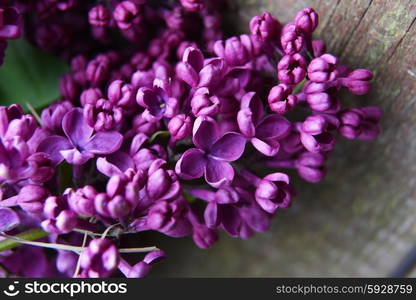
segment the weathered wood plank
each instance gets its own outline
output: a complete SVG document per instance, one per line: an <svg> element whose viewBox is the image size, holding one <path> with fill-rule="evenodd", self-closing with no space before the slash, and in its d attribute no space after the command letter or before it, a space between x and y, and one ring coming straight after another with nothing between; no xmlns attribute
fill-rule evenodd
<svg viewBox="0 0 416 300"><path fill-rule="evenodd" d="M241 25L241 31L247 31L248 19L264 10L269 10L285 22L294 16L296 11L304 7L315 7L321 16L321 25L316 37L328 40L328 49L341 57L343 61L355 67L361 66L373 69L376 75L373 91L365 97L344 99L362 105L380 105L385 111L382 124L383 132L377 141L369 143L350 141L341 141L330 161L328 178L317 186L297 181L299 196L290 210L279 213L270 232L246 241L236 240L224 237L218 245L207 251L202 251L193 246L190 240L171 240L162 238L160 246L168 251L170 260L156 269L156 274L171 276L383 276L389 273L416 243L416 63L415 55L416 43L416 2L405 0L395 1L369 0L339 1L249 0L236 0L230 17Z"/></svg>

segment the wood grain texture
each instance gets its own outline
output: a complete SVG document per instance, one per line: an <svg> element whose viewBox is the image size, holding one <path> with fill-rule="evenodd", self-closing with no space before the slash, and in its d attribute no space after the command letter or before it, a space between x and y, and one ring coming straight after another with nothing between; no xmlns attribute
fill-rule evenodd
<svg viewBox="0 0 416 300"><path fill-rule="evenodd" d="M212 249L205 251L197 249L189 239L177 240L162 239L158 246L168 251L170 259L155 269L154 276L363 276L386 276L416 243L416 61L415 57L416 41L416 1L348 0L335 1L253 0L233 0L232 10L229 16L234 24L239 24L241 33L247 31L249 18L265 10L270 11L283 22L290 20L298 10L307 7L314 7L320 14L320 26L315 36L327 41L329 51L339 55L342 61L354 67L365 67L374 70L376 75L372 92L364 97L347 97L343 100L358 105L378 105L384 109L382 124L383 132L377 142L364 142L340 140L329 162L329 174L322 183L314 185L296 181L299 194L290 210L278 213L271 231L246 241L237 240L225 237Z"/></svg>

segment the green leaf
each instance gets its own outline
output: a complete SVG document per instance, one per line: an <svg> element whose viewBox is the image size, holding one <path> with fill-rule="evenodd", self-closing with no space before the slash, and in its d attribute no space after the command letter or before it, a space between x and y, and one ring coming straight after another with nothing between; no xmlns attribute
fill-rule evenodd
<svg viewBox="0 0 416 300"><path fill-rule="evenodd" d="M193 203L198 199L194 197L186 192L183 192L183 195L188 202L191 203Z"/></svg>
<svg viewBox="0 0 416 300"><path fill-rule="evenodd" d="M47 105L56 100L59 96L59 78L63 73L70 71L68 65L57 58L43 52L33 46L23 39L8 41L4 64L0 68L0 105L7 105L17 103L26 109L28 102L34 109L39 109Z"/></svg>
<svg viewBox="0 0 416 300"><path fill-rule="evenodd" d="M150 136L149 143L153 143L157 138L165 138L169 137L170 133L169 131L159 131L155 132L151 137Z"/></svg>

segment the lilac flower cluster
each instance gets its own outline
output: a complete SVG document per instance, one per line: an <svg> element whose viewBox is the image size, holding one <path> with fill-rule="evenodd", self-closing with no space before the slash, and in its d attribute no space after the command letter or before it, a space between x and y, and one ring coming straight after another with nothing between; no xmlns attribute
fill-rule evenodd
<svg viewBox="0 0 416 300"><path fill-rule="evenodd" d="M144 277L156 263L167 255L155 247L125 249L122 242L144 231L156 231L171 237L191 236L199 248L210 248L217 240L220 229L232 236L245 239L254 233L267 231L277 210L289 208L295 193L285 169L295 169L300 177L310 182L318 182L325 177L325 161L336 143L335 134L351 139L370 140L378 137L381 112L377 107L348 108L339 97L341 89L361 96L369 91L372 73L364 69L351 69L340 63L337 57L326 52L324 42L311 37L318 24L318 14L310 8L300 11L292 22L284 25L267 12L255 17L250 21L250 33L223 39L220 13L223 1L181 0L177 2L136 0L103 2L68 0L17 1L24 18L27 38L40 47L67 59L72 70L60 79L61 98L41 112L39 123L18 106L0 107L0 225L1 239L28 229L41 228L49 234L44 241L57 249L56 254L46 254L31 244L1 253L0 268L21 276L64 276L97 277L113 276ZM22 269L15 261L24 261L28 253L36 253L42 267ZM123 255L134 251L148 252L141 261L132 263ZM0 34L9 26L7 22L0 27Z"/></svg>

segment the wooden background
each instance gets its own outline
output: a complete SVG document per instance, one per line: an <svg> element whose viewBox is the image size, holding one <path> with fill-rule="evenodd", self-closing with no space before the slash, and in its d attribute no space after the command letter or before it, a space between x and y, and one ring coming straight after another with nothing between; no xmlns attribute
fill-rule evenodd
<svg viewBox="0 0 416 300"><path fill-rule="evenodd" d="M292 208L277 215L270 232L255 236L248 241L236 240L223 236L217 245L206 251L197 249L189 239L172 240L164 239L158 245L168 251L169 259L155 269L153 276L222 276L384 276L391 272L416 243L416 37L416 1L348 0L335 1L256 0L232 0L231 22L240 26L240 32L247 32L250 18L266 10L272 13L283 22L290 20L297 11L305 7L314 7L320 15L320 24L314 37L326 40L328 50L353 67L365 67L375 71L374 88L368 96L345 100L362 105L380 105L383 109L382 134L376 142L340 141L329 162L329 173L325 181L319 184L297 183L299 194Z"/></svg>

